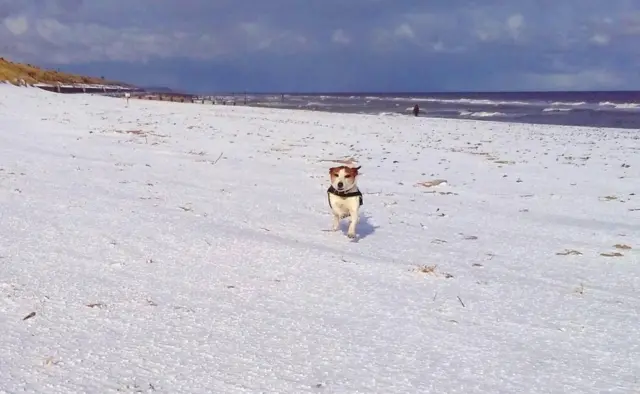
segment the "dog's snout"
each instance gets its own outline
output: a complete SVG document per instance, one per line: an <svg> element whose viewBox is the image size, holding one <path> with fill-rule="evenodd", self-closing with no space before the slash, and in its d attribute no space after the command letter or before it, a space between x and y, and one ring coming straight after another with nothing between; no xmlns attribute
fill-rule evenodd
<svg viewBox="0 0 640 394"><path fill-rule="evenodd" d="M343 188L344 185L343 182L338 182L337 185L338 188Z"/></svg>

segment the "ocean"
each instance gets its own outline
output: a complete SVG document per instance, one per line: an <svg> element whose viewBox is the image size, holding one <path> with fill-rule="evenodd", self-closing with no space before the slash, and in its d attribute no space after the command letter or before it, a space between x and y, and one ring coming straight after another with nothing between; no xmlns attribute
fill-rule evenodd
<svg viewBox="0 0 640 394"><path fill-rule="evenodd" d="M414 105L418 104L420 108L420 116L447 118L472 119L542 124L624 128L629 129L640 129L640 91L593 91L591 92L555 92L425 93L335 93L311 94L246 94L246 104L255 106L312 110L345 113L355 113L388 116L413 116L411 111ZM236 94L233 99L239 104L244 104L245 96Z"/></svg>

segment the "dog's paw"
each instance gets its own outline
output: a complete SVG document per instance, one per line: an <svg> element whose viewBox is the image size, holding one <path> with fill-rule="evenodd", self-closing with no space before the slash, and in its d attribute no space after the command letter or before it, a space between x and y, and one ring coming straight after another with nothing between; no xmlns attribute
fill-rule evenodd
<svg viewBox="0 0 640 394"><path fill-rule="evenodd" d="M355 239L356 238L356 234L354 233L349 233L348 232L347 237L351 239Z"/></svg>

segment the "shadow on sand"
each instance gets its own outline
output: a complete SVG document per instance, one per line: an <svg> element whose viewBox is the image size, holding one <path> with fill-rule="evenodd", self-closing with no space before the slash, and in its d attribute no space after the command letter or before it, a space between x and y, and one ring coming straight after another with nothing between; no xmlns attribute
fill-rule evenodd
<svg viewBox="0 0 640 394"><path fill-rule="evenodd" d="M353 241L356 242L367 237L375 232L380 226L373 225L370 221L370 217L361 213L360 219L356 228L356 232L357 236ZM340 227L342 232L346 235L348 230L349 224L349 219L340 222Z"/></svg>

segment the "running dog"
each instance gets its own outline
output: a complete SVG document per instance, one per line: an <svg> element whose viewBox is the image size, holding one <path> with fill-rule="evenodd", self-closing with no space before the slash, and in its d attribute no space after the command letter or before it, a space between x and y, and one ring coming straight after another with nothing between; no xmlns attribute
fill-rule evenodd
<svg viewBox="0 0 640 394"><path fill-rule="evenodd" d="M362 167L352 167L344 166L333 167L329 169L331 186L327 189L328 197L328 202L333 214L333 222L332 231L338 231L340 220L350 217L350 224L348 229L347 236L353 240L356 236L356 228L359 218L359 210L363 202L362 194L357 185L358 170Z"/></svg>

